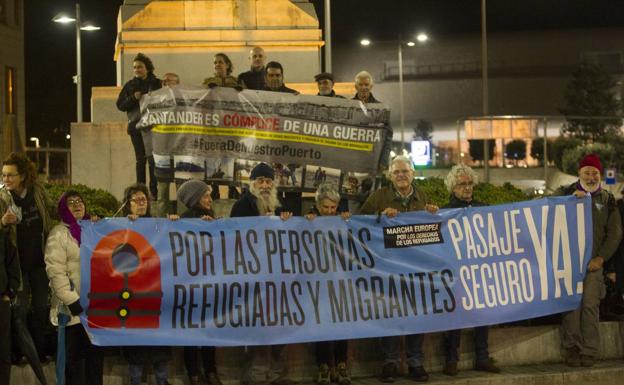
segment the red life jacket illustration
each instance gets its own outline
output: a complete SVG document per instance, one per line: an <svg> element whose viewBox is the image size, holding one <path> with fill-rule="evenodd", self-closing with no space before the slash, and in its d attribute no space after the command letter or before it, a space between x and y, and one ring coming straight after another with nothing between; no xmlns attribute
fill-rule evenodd
<svg viewBox="0 0 624 385"><path fill-rule="evenodd" d="M163 293L161 283L160 259L156 251L142 235L134 231L126 229L112 232L101 239L94 249L91 259L91 286L89 294L89 307L87 311L87 318L89 327L96 328L158 328Z"/></svg>

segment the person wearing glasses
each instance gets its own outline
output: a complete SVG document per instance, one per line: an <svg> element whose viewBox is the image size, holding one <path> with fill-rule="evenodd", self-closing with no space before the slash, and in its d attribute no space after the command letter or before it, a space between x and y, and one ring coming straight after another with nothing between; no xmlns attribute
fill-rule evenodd
<svg viewBox="0 0 624 385"><path fill-rule="evenodd" d="M168 384L168 363L171 357L170 348L161 346L134 346L122 348L124 355L129 364L130 385L140 385L143 374L144 365L149 364L153 365L157 385L164 385ZM140 218L151 218L150 198L148 189L146 185L141 183L137 183L126 188L124 194L124 202L122 212L129 220L134 221ZM173 220L177 219L177 215L168 217Z"/></svg>
<svg viewBox="0 0 624 385"><path fill-rule="evenodd" d="M84 200L77 191L69 190L62 195L58 203L58 214L61 222L51 230L46 247L45 253L46 271L49 278L53 292L50 314L50 318L55 325L59 325L59 312L70 317L65 326L66 356L66 384L71 385L85 384L94 385L103 385L103 354L101 349L91 343L84 328L81 324L79 316L83 311L80 301L80 259L81 227L78 221L90 219L96 221L97 217L88 215Z"/></svg>
<svg viewBox="0 0 624 385"><path fill-rule="evenodd" d="M25 355L33 368L40 367L40 361L47 361L44 349L45 333L48 323L48 305L49 283L45 268L44 255L45 243L51 227L51 221L47 209L48 198L43 187L37 181L37 167L24 153L11 153L2 163L2 187L0 187L0 231L8 233L8 237L18 254L22 277L22 288L17 294L17 307L14 311L14 320L20 344L32 345L33 340L37 357L32 357L29 350L20 349ZM26 319L29 310L32 310L32 329L28 333Z"/></svg>
<svg viewBox="0 0 624 385"><path fill-rule="evenodd" d="M458 208L486 206L486 204L473 199L473 195L474 187L477 182L477 176L474 170L468 166L462 164L453 166L445 180L445 184L450 194L450 202L443 208ZM474 370L496 373L500 372L500 368L495 365L489 355L488 348L488 326L475 327L474 334L474 344L476 361ZM452 330L444 333L445 364L443 369L443 373L449 376L455 376L458 374L457 363L459 359L458 350L460 342L461 330Z"/></svg>
<svg viewBox="0 0 624 385"><path fill-rule="evenodd" d="M437 213L438 206L428 203L429 199L424 192L420 191L415 183L413 166L411 160L404 156L397 156L390 162L389 173L391 185L379 189L370 195L360 210L360 214L370 214L385 215L392 218L404 212L426 210L432 213ZM406 350L408 369L408 375L412 380L420 382L428 381L429 377L423 365L424 354L422 347L424 340L424 334L406 335ZM384 360L380 380L387 383L394 382L398 374L398 365L400 361L400 336L380 337L380 346Z"/></svg>

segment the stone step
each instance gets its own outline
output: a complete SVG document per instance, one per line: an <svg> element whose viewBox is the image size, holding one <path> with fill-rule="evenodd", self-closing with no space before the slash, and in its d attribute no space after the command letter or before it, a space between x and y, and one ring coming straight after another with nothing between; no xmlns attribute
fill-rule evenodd
<svg viewBox="0 0 624 385"><path fill-rule="evenodd" d="M593 368L570 368L562 364L552 364L504 367L500 374L492 374L468 370L460 371L456 377L449 377L437 372L431 372L428 384L435 385L590 385L622 385L624 381L624 363L620 360L606 360L598 362ZM19 367L14 367L10 385L36 385L37 383L29 368ZM106 375L104 385L128 385L127 376L115 375ZM383 385L376 377L353 378L353 385ZM187 385L188 381L185 376L178 375L170 378L171 385ZM48 364L45 370L50 385L55 385L53 364ZM407 378L400 378L393 384L398 385L412 385L415 383ZM153 376L149 376L147 384L151 385L155 384ZM314 385L312 381L308 380L300 383L302 385Z"/></svg>
<svg viewBox="0 0 624 385"><path fill-rule="evenodd" d="M536 368L537 373L541 370L552 371L551 366L559 371L572 372L560 364L563 358L561 354L561 332L557 325L545 326L508 326L494 327L490 328L489 346L491 355L504 370L506 375L513 375L521 379L525 369ZM375 377L379 374L381 363L377 339L360 339L349 342L349 365L353 377L379 384ZM288 346L285 351L290 377L301 382L309 382L316 376L316 368L314 344L294 344ZM601 322L601 358L605 361L598 365L596 370L609 369L611 360L618 360L623 356L622 340L624 323L612 322ZM238 385L241 369L244 365L244 347L217 348L217 368L225 385ZM444 353L442 347L442 333L432 333L426 335L424 348L426 369L431 372L435 381L449 379L440 374L444 361ZM104 371L106 378L105 384L127 384L128 367L124 359L115 352L119 349L110 348L111 352L106 358ZM474 359L472 336L472 330L465 330L462 335L458 368L464 370L472 368ZM169 366L170 380L172 384L185 384L186 376L183 360L182 348L173 348L174 354ZM11 384L26 385L37 384L30 366L19 367L13 366ZM561 382L568 377L560 375L561 381L552 383L558 375L549 372L547 382L541 382L539 375L526 384L567 384L571 382ZM55 374L54 363L45 364L46 375L52 385ZM472 371L462 371L458 380L471 381ZM491 377L485 376L482 382L457 382L461 384L489 383ZM624 384L624 372L618 374L621 381L615 383L620 385ZM521 380L514 380L513 384L524 384ZM592 381L590 385L596 385L600 383ZM623 362L619 361L619 365L624 369ZM406 371L405 362L401 370Z"/></svg>

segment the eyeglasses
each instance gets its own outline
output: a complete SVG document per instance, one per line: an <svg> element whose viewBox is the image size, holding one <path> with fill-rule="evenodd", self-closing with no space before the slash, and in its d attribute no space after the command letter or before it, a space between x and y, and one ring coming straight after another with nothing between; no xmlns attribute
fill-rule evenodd
<svg viewBox="0 0 624 385"><path fill-rule="evenodd" d="M146 204L148 201L146 197L140 197L138 198L134 198L130 199L130 202L132 202L136 204Z"/></svg>
<svg viewBox="0 0 624 385"><path fill-rule="evenodd" d="M412 171L410 170L395 170L391 172L393 173L392 174L396 176L401 175L406 175L410 173Z"/></svg>
<svg viewBox="0 0 624 385"><path fill-rule="evenodd" d="M470 182L466 183L459 183L455 185L457 188L461 188L463 189L468 188L472 188L474 187L474 183Z"/></svg>
<svg viewBox="0 0 624 385"><path fill-rule="evenodd" d="M20 175L21 174L4 174L3 172L2 177L4 179L13 179Z"/></svg>
<svg viewBox="0 0 624 385"><path fill-rule="evenodd" d="M77 199L68 199L67 202L68 206L78 206L84 204L83 200L79 198L75 198Z"/></svg>

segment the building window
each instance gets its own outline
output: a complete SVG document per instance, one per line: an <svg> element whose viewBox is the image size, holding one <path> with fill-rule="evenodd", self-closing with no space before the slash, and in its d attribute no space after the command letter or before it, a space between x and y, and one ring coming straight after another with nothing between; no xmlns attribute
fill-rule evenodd
<svg viewBox="0 0 624 385"><path fill-rule="evenodd" d="M7 3L7 0L0 0L0 23L2 24L6 24Z"/></svg>
<svg viewBox="0 0 624 385"><path fill-rule="evenodd" d="M15 68L11 67L6 67L5 72L5 91L6 109L5 107L6 114L16 114L16 104L17 100L16 95L16 85L15 81L16 77L16 72Z"/></svg>
<svg viewBox="0 0 624 385"><path fill-rule="evenodd" d="M20 15L21 17L20 10L20 4L21 0L15 0L14 3L14 24L15 26L19 26L20 24Z"/></svg>

